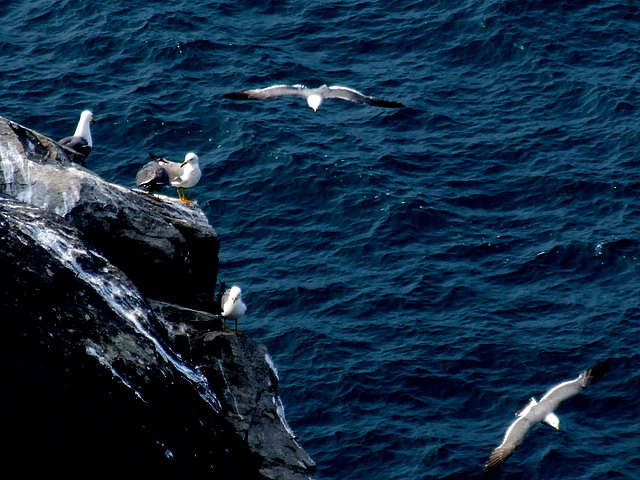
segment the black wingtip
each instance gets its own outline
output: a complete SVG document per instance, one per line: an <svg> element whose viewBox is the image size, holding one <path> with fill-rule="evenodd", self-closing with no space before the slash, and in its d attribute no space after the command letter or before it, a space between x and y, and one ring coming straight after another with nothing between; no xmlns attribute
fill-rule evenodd
<svg viewBox="0 0 640 480"><path fill-rule="evenodd" d="M386 108L403 108L406 106L403 104L398 102L386 100L381 99L373 98L369 103L374 106L376 106Z"/></svg>
<svg viewBox="0 0 640 480"><path fill-rule="evenodd" d="M226 283L221 281L219 287L218 292L216 296L216 301L219 306L221 303L222 298L224 294L227 289L227 287Z"/></svg>
<svg viewBox="0 0 640 480"><path fill-rule="evenodd" d="M250 96L245 92L228 92L230 93L225 93L223 96L226 98L236 100L246 100L250 99Z"/></svg>
<svg viewBox="0 0 640 480"><path fill-rule="evenodd" d="M149 151L149 156L153 162L154 161L160 163L168 162L169 160L166 158L162 156L154 154L150 152Z"/></svg>
<svg viewBox="0 0 640 480"><path fill-rule="evenodd" d="M598 382L603 376L605 374L611 369L611 363L608 359L603 361L597 362L588 372L589 379L589 383L592 385Z"/></svg>
<svg viewBox="0 0 640 480"><path fill-rule="evenodd" d="M500 462L492 462L494 463L489 462L485 463L482 469L484 476L489 476L495 473L498 469L504 462L502 461L498 461Z"/></svg>
<svg viewBox="0 0 640 480"><path fill-rule="evenodd" d="M390 101L384 101L383 103L379 105L379 106L387 108L403 108L406 106L403 104L398 102Z"/></svg>

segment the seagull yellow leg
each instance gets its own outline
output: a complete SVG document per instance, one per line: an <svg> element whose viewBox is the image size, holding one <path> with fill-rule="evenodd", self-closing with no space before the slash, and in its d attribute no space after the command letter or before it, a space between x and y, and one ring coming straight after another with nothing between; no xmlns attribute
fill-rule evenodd
<svg viewBox="0 0 640 480"><path fill-rule="evenodd" d="M223 332L228 333L231 331L227 326L226 321L226 317L223 317Z"/></svg>
<svg viewBox="0 0 640 480"><path fill-rule="evenodd" d="M192 203L192 200L187 199L186 195L186 191L183 187L182 189L182 196L181 201L184 203Z"/></svg>

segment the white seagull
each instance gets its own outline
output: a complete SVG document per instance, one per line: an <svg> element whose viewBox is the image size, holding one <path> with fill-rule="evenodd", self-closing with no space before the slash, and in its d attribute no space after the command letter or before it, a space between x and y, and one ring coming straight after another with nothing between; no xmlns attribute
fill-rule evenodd
<svg viewBox="0 0 640 480"><path fill-rule="evenodd" d="M516 447L520 445L532 427L540 422L559 430L559 419L554 411L561 402L579 393L588 386L596 383L609 368L608 362L602 362L590 369L582 372L576 379L561 383L551 388L538 403L533 397L523 409L516 413L517 418L508 428L502 443L491 453L484 467L484 472L489 473L498 467L512 454Z"/></svg>
<svg viewBox="0 0 640 480"><path fill-rule="evenodd" d="M247 90L227 93L223 96L230 99L239 100L264 99L286 96L293 96L306 98L308 105L316 112L325 99L330 98L336 98L357 103L362 103L374 106L389 108L400 108L405 106L400 103L367 96L351 88L340 86L331 86L323 85L317 88L308 88L302 85L275 85L264 88Z"/></svg>
<svg viewBox="0 0 640 480"><path fill-rule="evenodd" d="M83 160L90 154L93 145L90 128L90 124L95 122L92 112L88 110L84 110L81 114L77 127L73 136L63 138L58 143L59 145L80 155Z"/></svg>
<svg viewBox="0 0 640 480"><path fill-rule="evenodd" d="M168 174L170 184L177 188L177 192L180 200L184 203L191 203L192 201L187 199L185 189L195 186L199 181L201 177L201 173L198 156L195 153L191 152L185 155L185 160L181 163L171 161L159 156L149 153L152 161L145 165L137 174L136 182L138 186L143 186L149 190L149 185L158 190L162 188L165 184L166 179L156 167L154 163L163 168Z"/></svg>
<svg viewBox="0 0 640 480"><path fill-rule="evenodd" d="M230 290L225 291L222 297L222 315L225 319L224 330L228 332L229 330L226 326L226 319L230 319L235 320L235 331L238 335L238 321L245 313L247 308L241 297L241 288L237 286L232 286Z"/></svg>

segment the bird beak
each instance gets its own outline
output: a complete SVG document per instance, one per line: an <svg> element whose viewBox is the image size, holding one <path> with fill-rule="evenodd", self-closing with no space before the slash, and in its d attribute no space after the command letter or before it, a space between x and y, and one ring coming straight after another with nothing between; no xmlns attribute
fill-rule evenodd
<svg viewBox="0 0 640 480"><path fill-rule="evenodd" d="M95 124L97 121L96 119L92 117L91 121L90 122L91 124Z"/></svg>
<svg viewBox="0 0 640 480"><path fill-rule="evenodd" d="M184 167L188 162L187 161L183 161L180 165L180 168Z"/></svg>

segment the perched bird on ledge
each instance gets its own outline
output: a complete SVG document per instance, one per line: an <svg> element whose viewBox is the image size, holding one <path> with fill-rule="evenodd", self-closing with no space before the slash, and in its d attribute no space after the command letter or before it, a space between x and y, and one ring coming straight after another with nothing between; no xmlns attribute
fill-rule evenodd
<svg viewBox="0 0 640 480"><path fill-rule="evenodd" d="M199 181L201 177L201 172L198 161L199 161L198 156L194 153L189 153L185 156L185 160L180 165L181 169L179 174L174 180L172 177L171 184L177 189L180 200L184 203L191 203L192 201L187 199L185 189L195 186Z"/></svg>
<svg viewBox="0 0 640 480"><path fill-rule="evenodd" d="M161 165L162 158L151 153L148 153L152 160L143 166L138 172L136 176L136 186L145 188L149 194L152 194L158 192L166 186L170 185L170 178L166 168Z"/></svg>
<svg viewBox="0 0 640 480"><path fill-rule="evenodd" d="M185 160L181 163L171 161L149 152L149 155L152 160L143 166L136 176L136 184L145 188L149 193L159 191L165 186L170 184L177 188L178 197L184 203L191 203L192 201L186 198L186 188L190 188L196 185L199 181L201 177L201 173L198 157L194 152L186 153Z"/></svg>
<svg viewBox="0 0 640 480"><path fill-rule="evenodd" d="M224 329L225 333L230 331L226 325L226 320L228 319L235 320L235 334L242 334L238 330L238 321L245 313L247 308L241 297L241 288L237 286L232 286L231 289L227 290L223 293L221 301L222 307L222 315L225 320Z"/></svg>
<svg viewBox="0 0 640 480"><path fill-rule="evenodd" d="M90 124L95 123L95 122L92 112L88 110L84 110L81 114L77 127L73 136L63 138L57 143L62 147L70 150L75 154L79 156L83 163L92 150L93 145L90 128Z"/></svg>

